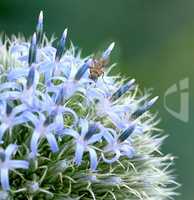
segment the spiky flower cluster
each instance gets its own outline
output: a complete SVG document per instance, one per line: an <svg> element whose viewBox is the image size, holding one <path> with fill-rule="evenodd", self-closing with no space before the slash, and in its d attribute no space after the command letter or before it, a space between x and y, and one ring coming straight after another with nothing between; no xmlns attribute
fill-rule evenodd
<svg viewBox="0 0 194 200"><path fill-rule="evenodd" d="M10 41L1 41L0 52L0 138L1 145L0 154L0 180L1 186L0 199L30 200L36 199L97 200L110 200L114 199L123 200L162 200L174 195L174 179L168 168L172 163L172 157L168 155L164 156L158 151L164 138L159 133L153 135L157 122L149 110L156 101L157 97L148 100L150 94L140 95L134 79L127 81L118 76L110 76L104 68L108 63L110 54L114 47L114 42L105 50L99 58L89 57L83 59L72 44L69 50L65 48L67 28L63 33L55 49L43 34L43 16L41 11L35 33L30 42L20 39L14 38Z"/></svg>

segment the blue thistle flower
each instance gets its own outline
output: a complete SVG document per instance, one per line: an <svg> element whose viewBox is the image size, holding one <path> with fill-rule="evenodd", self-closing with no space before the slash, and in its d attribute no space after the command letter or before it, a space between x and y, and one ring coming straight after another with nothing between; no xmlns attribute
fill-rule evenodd
<svg viewBox="0 0 194 200"><path fill-rule="evenodd" d="M25 123L27 121L23 115L22 113L26 110L26 106L25 105L21 105L14 107L12 106L14 105L10 105L11 103L10 101L4 102L6 101L2 101L0 107L0 119L1 123L0 128L0 142L2 142L3 137L5 133L8 129L12 129L15 126L19 124Z"/></svg>
<svg viewBox="0 0 194 200"><path fill-rule="evenodd" d="M55 115L51 115L47 117L45 117L42 113L38 113L38 117L33 114L30 112L26 112L25 115L26 119L31 122L34 126L34 130L32 136L30 144L31 150L34 155L37 155L38 151L38 145L40 140L44 138L46 138L52 151L52 152L56 152L59 150L56 138L55 137L55 133L54 131L58 129L57 124L54 123L54 121Z"/></svg>
<svg viewBox="0 0 194 200"><path fill-rule="evenodd" d="M108 144L105 148L105 153L110 152L115 154L113 158L109 159L106 158L104 154L102 154L103 158L104 161L108 163L112 163L119 160L120 156L127 156L128 158L132 158L135 154L135 150L131 144L130 140L128 139L135 129L135 124L131 125L126 129L119 135L117 135L113 130L112 133L114 134L107 134L104 136L108 143Z"/></svg>
<svg viewBox="0 0 194 200"><path fill-rule="evenodd" d="M121 129L125 127L126 126L125 123L128 122L122 119L123 116L131 110L129 109L131 109L129 104L120 104L122 105L115 104L112 102L107 98L101 98L101 99L97 101L96 106L96 114L100 117L105 117L105 116L109 118L109 119L117 128Z"/></svg>
<svg viewBox="0 0 194 200"><path fill-rule="evenodd" d="M159 97L148 100L149 94L139 95L137 84L134 79L125 82L121 76L110 76L108 72L110 55L115 45L112 42L99 58L91 57L82 58L73 45L66 49L67 35L67 28L63 33L56 48L52 46L52 42L47 39L43 32L43 14L41 10L35 32L30 42L19 38L9 41L9 45L3 44L3 50L0 56L0 142L6 149L0 148L0 171L1 185L5 198L16 199L81 199L85 200L92 199L104 199L108 200L117 199L132 199L136 200L145 199L162 200L175 195L176 182L171 174L167 169L174 159L168 155L158 155L159 149L165 137L155 133L158 121L150 110ZM10 159L16 150L17 144L21 146L16 156L16 160ZM9 173L10 169L17 174L17 180L13 173ZM27 170L19 172L14 170L19 168ZM11 186L14 192L7 192ZM7 59L5 63L1 56ZM28 158L29 162L24 159Z"/></svg>
<svg viewBox="0 0 194 200"><path fill-rule="evenodd" d="M85 119L80 119L79 125L81 129L81 131L79 132L75 131L72 129L66 129L64 134L67 135L74 137L76 146L75 155L75 163L80 166L83 158L83 155L85 151L89 152L90 156L90 167L92 170L96 170L98 163L97 154L93 145L95 143L101 141L101 140L103 133L103 129L100 129L100 126L96 124L89 124L89 122Z"/></svg>

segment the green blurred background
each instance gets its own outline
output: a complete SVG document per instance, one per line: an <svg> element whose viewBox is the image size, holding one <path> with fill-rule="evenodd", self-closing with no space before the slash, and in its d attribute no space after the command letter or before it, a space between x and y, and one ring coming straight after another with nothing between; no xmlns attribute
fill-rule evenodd
<svg viewBox="0 0 194 200"><path fill-rule="evenodd" d="M14 0L0 0L0 31L4 31L9 35L21 32L28 36L33 33L37 17L40 10L44 10L45 20L45 28L49 36L54 32L59 37L64 28L69 27L69 37L76 46L82 47L85 56L94 51L105 48L108 43L112 41L116 41L116 49L113 54L112 58L113 62L118 62L118 69L115 71L121 71L124 76L130 76L136 78L142 88L154 88L153 95L160 95L160 100L155 108L159 110L162 120L160 125L170 137L165 142L163 149L164 152L169 152L177 156L176 165L176 172L178 175L178 181L183 185L178 191L182 194L175 200L193 200L194 198L194 127L194 65L194 0L88 0ZM189 77L190 86L189 90L190 98L190 115L189 122L185 123L180 121L169 114L165 109L163 103L164 92L173 84L177 83L186 77ZM168 97L168 105L173 109L178 111L180 106L180 93Z"/></svg>

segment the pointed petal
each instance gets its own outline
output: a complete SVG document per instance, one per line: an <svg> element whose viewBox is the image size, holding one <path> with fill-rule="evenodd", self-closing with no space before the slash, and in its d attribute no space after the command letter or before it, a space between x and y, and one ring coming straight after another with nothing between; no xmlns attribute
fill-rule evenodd
<svg viewBox="0 0 194 200"><path fill-rule="evenodd" d="M64 99L65 93L64 87L61 87L59 90L57 95L55 99L55 103L58 105L62 105L64 103Z"/></svg>
<svg viewBox="0 0 194 200"><path fill-rule="evenodd" d="M22 103L21 105L14 107L11 113L12 116L18 115L19 113L24 112L27 108L27 106L23 104Z"/></svg>
<svg viewBox="0 0 194 200"><path fill-rule="evenodd" d="M28 169L29 167L29 163L27 161L21 160L11 160L7 161L7 163L10 169L18 169L19 168L24 169Z"/></svg>
<svg viewBox="0 0 194 200"><path fill-rule="evenodd" d="M87 144L94 144L92 143L99 142L102 138L102 134L97 134L93 135L88 141L87 139Z"/></svg>
<svg viewBox="0 0 194 200"><path fill-rule="evenodd" d="M8 100L6 103L6 115L9 116L10 116L11 112L12 112L13 108L14 107L13 102Z"/></svg>
<svg viewBox="0 0 194 200"><path fill-rule="evenodd" d="M70 81L66 81L63 87L64 87L65 91L65 98L67 99L71 97L73 94L74 96L74 94L78 89L78 84L75 82Z"/></svg>
<svg viewBox="0 0 194 200"><path fill-rule="evenodd" d="M9 182L9 178L8 169L4 168L0 169L1 182L1 185L3 189L4 190L9 190L10 188Z"/></svg>
<svg viewBox="0 0 194 200"><path fill-rule="evenodd" d="M35 115L30 112L26 111L28 112L23 113L23 117L32 122L35 127L39 125L39 123L41 123Z"/></svg>
<svg viewBox="0 0 194 200"><path fill-rule="evenodd" d="M39 133L35 131L32 135L31 142L30 144L31 150L35 156L37 153L38 145L39 137L40 139L40 134Z"/></svg>
<svg viewBox="0 0 194 200"><path fill-rule="evenodd" d="M82 161L83 155L85 149L83 145L78 143L76 146L75 159L75 163L79 166L80 165Z"/></svg>
<svg viewBox="0 0 194 200"><path fill-rule="evenodd" d="M39 69L39 71L40 73L51 72L55 63L50 61L46 61L46 62L41 63Z"/></svg>
<svg viewBox="0 0 194 200"><path fill-rule="evenodd" d="M83 91L83 94L85 91L85 96L89 99L87 100L94 101L96 99L102 99L104 96L102 91L97 88L88 88L88 89Z"/></svg>
<svg viewBox="0 0 194 200"><path fill-rule="evenodd" d="M6 99L13 100L20 98L21 94L20 92L12 91L8 91L1 93L0 99L3 100L8 100Z"/></svg>
<svg viewBox="0 0 194 200"><path fill-rule="evenodd" d="M53 134L49 133L50 134L46 134L46 137L52 151L52 152L56 152L59 151L58 145L55 137Z"/></svg>
<svg viewBox="0 0 194 200"><path fill-rule="evenodd" d="M103 135L104 139L110 144L112 144L114 142L114 138L112 134L110 133L108 132L110 131L105 131ZM115 136L116 136L116 135L115 134Z"/></svg>
<svg viewBox="0 0 194 200"><path fill-rule="evenodd" d="M65 129L63 133L64 135L68 135L73 137L77 139L77 138L81 137L80 136L77 132L72 129Z"/></svg>
<svg viewBox="0 0 194 200"><path fill-rule="evenodd" d="M55 126L54 130L56 134L58 131L63 131L64 129L64 121L63 114L61 113L56 116L54 124Z"/></svg>
<svg viewBox="0 0 194 200"><path fill-rule="evenodd" d="M17 80L22 77L27 76L30 68L22 67L24 68L17 68L10 71L7 76L8 80L12 81L13 80Z"/></svg>
<svg viewBox="0 0 194 200"><path fill-rule="evenodd" d="M14 119L12 123L12 126L14 126L24 123L28 121L26 118L21 115L22 116L19 116L15 118Z"/></svg>
<svg viewBox="0 0 194 200"><path fill-rule="evenodd" d="M36 67L32 66L29 71L27 78L27 82L26 85L27 89L31 88L33 86L35 79L35 68Z"/></svg>
<svg viewBox="0 0 194 200"><path fill-rule="evenodd" d="M135 152L135 149L129 144L131 143L123 145L122 145L121 149L119 150L121 150L121 154L126 156L130 159L134 156Z"/></svg>
<svg viewBox="0 0 194 200"><path fill-rule="evenodd" d="M109 112L106 114L108 114L110 119L115 126L120 129L126 128L126 125L125 124L117 114L113 112Z"/></svg>
<svg viewBox="0 0 194 200"><path fill-rule="evenodd" d="M85 119L80 119L80 121L79 125L81 128L81 137L82 135L83 139L88 131L89 125L87 120Z"/></svg>
<svg viewBox="0 0 194 200"><path fill-rule="evenodd" d="M10 159L12 154L17 150L17 145L15 144L12 144L8 145L8 146L5 151L6 157L6 159Z"/></svg>
<svg viewBox="0 0 194 200"><path fill-rule="evenodd" d="M7 129L8 128L9 128L7 124L3 123L0 125L0 143L2 141L4 134Z"/></svg>
<svg viewBox="0 0 194 200"><path fill-rule="evenodd" d="M91 170L96 170L98 163L97 155L95 150L91 148L88 149L90 156L90 166Z"/></svg>
<svg viewBox="0 0 194 200"><path fill-rule="evenodd" d="M15 89L20 90L21 88L17 83L11 82L8 82L0 84L0 90L2 93L2 90L13 89Z"/></svg>
<svg viewBox="0 0 194 200"><path fill-rule="evenodd" d="M93 124L89 124L87 133L85 134L84 139L85 141L90 139L93 135L98 134L100 132L100 128L98 123L91 123Z"/></svg>

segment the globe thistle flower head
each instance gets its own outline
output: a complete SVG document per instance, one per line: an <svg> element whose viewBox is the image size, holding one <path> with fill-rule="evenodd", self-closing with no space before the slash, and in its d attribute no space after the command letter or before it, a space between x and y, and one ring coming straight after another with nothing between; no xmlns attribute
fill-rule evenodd
<svg viewBox="0 0 194 200"><path fill-rule="evenodd" d="M172 156L160 154L160 146L165 138L156 127L158 122L150 110L159 97L149 98L150 94L141 94L134 79L125 79L120 76L113 76L109 75L111 53L115 46L114 42L102 51L101 57L91 56L82 59L80 52L76 53L74 46L67 48L67 28L63 33L55 48L44 34L43 25L43 14L41 10L35 32L30 41L19 38L9 41L9 46L2 42L3 53L0 57L1 70L0 81L0 178L2 198L13 199L40 199L97 200L128 199L139 200L143 199L162 200L171 198L176 194L174 190L178 185L175 181L173 176L168 168L172 163ZM2 57L6 57L7 63L3 61Z"/></svg>
<svg viewBox="0 0 194 200"><path fill-rule="evenodd" d="M31 66L33 62L34 64L36 61L37 46L37 38L36 33L34 33L32 38L29 51L29 55L28 60L29 66Z"/></svg>

